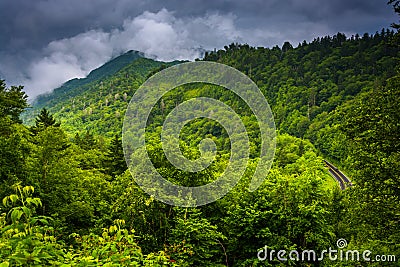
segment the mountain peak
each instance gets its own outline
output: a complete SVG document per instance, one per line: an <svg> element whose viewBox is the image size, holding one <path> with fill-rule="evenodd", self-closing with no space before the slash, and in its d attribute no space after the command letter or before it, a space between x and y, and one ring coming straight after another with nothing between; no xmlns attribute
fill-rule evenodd
<svg viewBox="0 0 400 267"><path fill-rule="evenodd" d="M136 60L140 58L145 58L144 53L139 51L133 50L126 51L127 52L113 58L101 66L93 70L84 78L75 78L67 81L61 86L53 90L52 92L40 95L36 98L34 102L38 103L45 102L46 100L53 92L58 94L67 92L74 88L80 87L90 83L94 81L103 79L112 76L123 68Z"/></svg>

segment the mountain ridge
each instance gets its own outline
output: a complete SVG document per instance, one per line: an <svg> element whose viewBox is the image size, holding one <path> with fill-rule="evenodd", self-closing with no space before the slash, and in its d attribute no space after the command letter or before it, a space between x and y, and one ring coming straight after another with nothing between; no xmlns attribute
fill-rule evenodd
<svg viewBox="0 0 400 267"><path fill-rule="evenodd" d="M83 86L94 81L105 78L111 76L117 72L130 63L139 58L143 58L145 57L144 53L139 51L134 50L130 50L125 53L113 58L102 65L90 71L86 77L82 78L74 78L64 82L61 86L56 88L50 92L37 96L33 102L34 105L40 105L47 100L52 97L53 93L65 93L77 87Z"/></svg>
<svg viewBox="0 0 400 267"><path fill-rule="evenodd" d="M252 47L246 44L231 44L220 50L206 53L203 60L214 61L231 66L246 74L256 83L267 99L272 109L277 127L283 132L299 137L305 137L316 143L323 139L315 137L320 130L331 132L323 122L334 119L335 109L363 93L367 93L375 87L377 83L381 83L395 74L394 66L400 49L390 44L394 35L393 31L383 30L375 35L352 36L348 38L342 33L332 36L320 37L309 43L304 42L295 48L287 42L281 47L276 46L272 48ZM42 106L47 108L72 132L89 130L101 135L111 136L112 129L120 132L121 123L127 104L137 88L152 74L164 68L182 61L176 61L168 63L140 57L113 74L65 92L56 89L46 100L34 105L34 111L24 115L29 120L23 120L29 125ZM318 148L327 153L333 151L321 143ZM167 110L174 107L173 102ZM330 156L340 157L340 154Z"/></svg>
<svg viewBox="0 0 400 267"><path fill-rule="evenodd" d="M83 122L88 114L95 115L102 110L111 108L120 121L120 114L124 114L122 110L126 107L128 101L138 87L147 79L148 75L152 74L165 67L180 63L181 61L164 62L145 57L144 53L135 50L131 50L107 62L98 68L91 71L86 78L78 79L73 79L68 81L48 94L39 96L33 103L32 107L25 111L21 116L25 124L32 125L36 116L42 108L46 108L56 116L63 124L72 125L79 125L78 129L95 128L98 126L83 126ZM79 115L79 119L71 121L65 112ZM100 115L97 119L105 121L112 120L108 117L104 119ZM115 127L107 127L108 129L118 131ZM76 131L71 129L70 133ZM121 123L114 123L118 125Z"/></svg>

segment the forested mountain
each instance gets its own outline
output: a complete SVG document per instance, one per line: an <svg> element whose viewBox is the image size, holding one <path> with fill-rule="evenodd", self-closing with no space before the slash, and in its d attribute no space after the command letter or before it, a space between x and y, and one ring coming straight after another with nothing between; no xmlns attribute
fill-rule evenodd
<svg viewBox="0 0 400 267"><path fill-rule="evenodd" d="M395 66L399 50L397 46L389 42L394 36L394 31L384 30L373 35L353 36L348 38L343 34L318 38L309 44L304 42L295 48L287 41L282 47L266 48L260 47L256 48L246 45L232 44L219 51L206 53L204 60L220 62L239 69L253 79L265 95L273 110L275 121L280 130L298 137L306 137L315 141L315 127L321 127L321 121L340 105L363 92L367 92L375 86L382 84L396 73ZM105 134L113 122L95 126L93 122L99 122L101 114L113 117L122 117L127 105L119 102L129 102L135 90L146 78L150 71L154 71L162 65L168 66L179 62L163 63L141 57L139 53L130 51L90 73L87 78L71 80L50 94L38 98L33 105L33 110L24 116L29 124L42 107L46 107L67 126L74 126L70 131L75 131L83 129ZM115 73L121 66L125 67Z"/></svg>
<svg viewBox="0 0 400 267"><path fill-rule="evenodd" d="M78 79L74 79L69 81L49 94L39 96L32 105L22 117L26 124L32 124L35 117L43 107L48 108L66 127L72 131L80 131L89 130L95 133L100 133L105 134L109 137L117 133L121 127L122 116L129 100L135 91L151 72L157 70L179 63L179 61L166 63L153 60L144 57L142 53L135 51L131 51L119 56L93 71L86 78Z"/></svg>
<svg viewBox="0 0 400 267"><path fill-rule="evenodd" d="M327 139L335 138L336 132L330 128L338 123L340 119L334 117L338 107L362 94L371 92L375 88L384 84L386 80L396 74L395 66L399 55L399 47L390 42L394 35L393 31L383 30L373 35L365 34L361 37L357 35L348 38L343 34L339 33L333 37L329 36L316 39L309 44L305 43L299 44L296 49L287 41L281 48L277 47L271 49L261 48L254 48L247 45L232 44L219 51L207 54L204 60L212 60L233 66L250 76L257 84L267 98L272 108L276 124L281 131L299 137L305 137L310 140L325 154L338 160L343 156Z"/></svg>
<svg viewBox="0 0 400 267"><path fill-rule="evenodd" d="M67 97L78 95L87 87L84 86L92 82L99 81L113 75L127 65L140 58L144 58L143 54L137 51L133 51L131 50L126 53L115 58L96 69L90 72L87 77L79 79L73 79L64 83L61 87L57 88L50 94L41 95L35 99L35 107L46 106L50 106L55 100L62 101ZM83 88L80 90L75 90L78 88Z"/></svg>
<svg viewBox="0 0 400 267"><path fill-rule="evenodd" d="M220 100L240 115L250 139L250 157L244 176L233 190L217 202L194 208L173 207L159 201L146 193L134 182L124 160L121 138L122 123L128 103L139 86L151 75L165 68L182 62L161 62L146 58L138 52L130 51L90 73L87 78L71 80L50 94L39 97L24 114L28 104L22 87L7 87L4 81L0 84L0 198L4 198L0 213L0 266L293 266L399 266L400 162L400 89L398 32L383 30L372 35L367 34L347 37L341 33L316 39L310 43L304 42L295 47L288 42L272 48L254 47L244 44L231 44L220 50L206 53L203 60L224 63L248 75L258 86L270 104L277 128L277 145L273 165L263 184L254 193L247 190L260 156L260 131L256 118L243 100L233 93L215 85L196 83L178 87L164 95L153 109L147 125L146 146L154 166L166 179L180 185L197 186L216 180L227 167L231 149L227 133L221 125L209 119L197 119L185 125L181 132L180 149L188 159L197 159L200 153L198 146L203 138L212 138L218 149L215 162L203 171L192 173L177 169L166 158L160 140L161 129L167 114L181 103L192 98L209 97ZM320 252L330 248L336 249L339 238L347 240L347 250L371 251L370 259L377 255L396 256L397 262L366 262L361 259L331 261L327 255L323 260L312 259L288 261L277 260L276 253L271 259L259 260L258 253L261 249L305 252L310 249ZM342 191L324 166L324 158L333 161L351 177L353 185Z"/></svg>

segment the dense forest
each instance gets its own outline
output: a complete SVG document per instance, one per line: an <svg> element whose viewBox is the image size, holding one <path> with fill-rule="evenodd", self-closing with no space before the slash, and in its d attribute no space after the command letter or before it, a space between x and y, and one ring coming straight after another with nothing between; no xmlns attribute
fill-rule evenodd
<svg viewBox="0 0 400 267"><path fill-rule="evenodd" d="M260 131L256 118L243 100L229 90L211 84L195 83L178 87L166 94L153 109L146 130L146 146L154 166L166 179L180 185L197 186L216 180L226 167L231 149L227 132L217 122L207 119L196 119L182 128L180 146L186 157L194 159L199 157L198 144L205 138L211 138L218 147L216 161L203 171L191 173L176 169L164 155L160 136L165 116L181 103L199 97L215 98L230 106L242 119L250 140L250 158L241 181L224 197L213 203L194 208L175 207L162 203L143 191L132 178L125 161L122 144L122 125L127 106L134 93L145 80L161 70L182 62L159 62L134 51L129 51L90 73L87 78L71 80L47 95L40 96L30 105L21 85L8 87L1 79L0 87L0 200L0 266L300 266L400 266L400 89L399 58L400 54L398 24L393 24L394 30L383 29L373 34L346 36L342 33L318 38L294 46L288 42L272 48L252 47L246 44L230 44L223 49L207 52L201 61L212 61L232 66L250 77L258 86L271 107L277 129L277 141L274 162L263 184L255 192L249 192L248 185L260 155ZM371 251L371 261L318 259L280 261L276 257L261 261L258 256L261 249L295 251L337 249L338 239L346 239L348 250ZM328 171L323 159L331 161L351 178L352 185L342 191ZM375 255L383 255L392 260L374 262ZM395 11L399 12L398 1L392 1Z"/></svg>

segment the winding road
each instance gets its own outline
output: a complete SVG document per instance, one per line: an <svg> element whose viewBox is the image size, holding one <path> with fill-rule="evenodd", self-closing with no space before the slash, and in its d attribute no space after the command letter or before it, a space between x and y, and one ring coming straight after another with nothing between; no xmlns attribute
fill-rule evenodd
<svg viewBox="0 0 400 267"><path fill-rule="evenodd" d="M341 189L342 190L346 189L347 187L352 186L352 184L351 182L346 175L345 175L337 168L332 164L326 160L324 160L325 163L328 168L328 170L332 177L336 179L338 182Z"/></svg>

